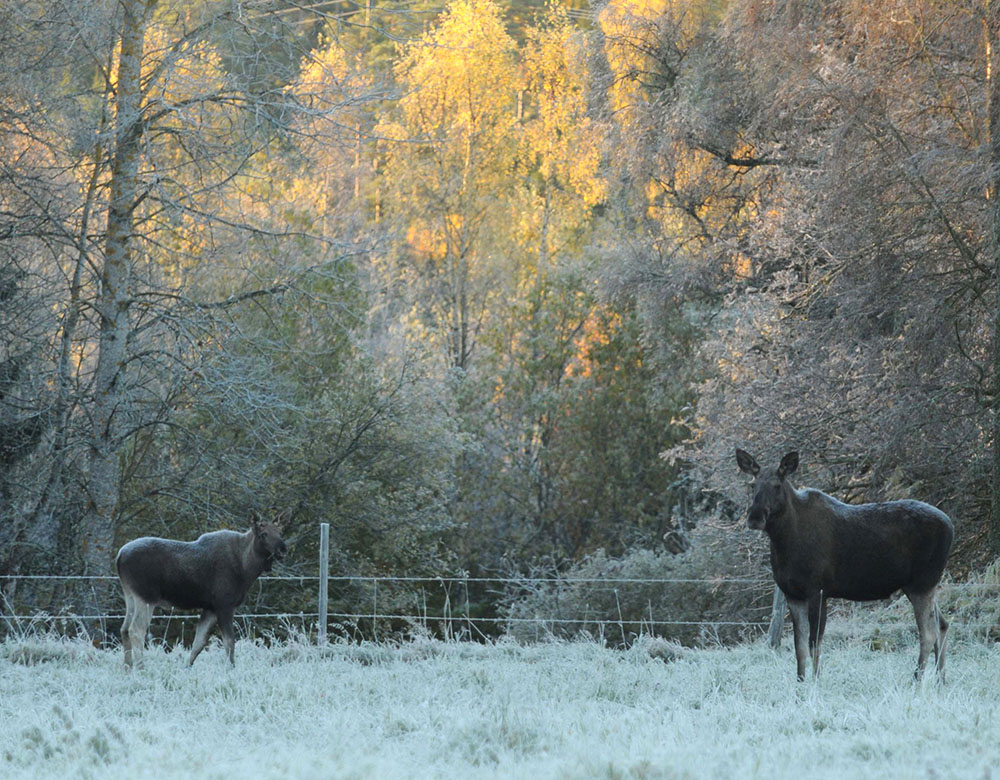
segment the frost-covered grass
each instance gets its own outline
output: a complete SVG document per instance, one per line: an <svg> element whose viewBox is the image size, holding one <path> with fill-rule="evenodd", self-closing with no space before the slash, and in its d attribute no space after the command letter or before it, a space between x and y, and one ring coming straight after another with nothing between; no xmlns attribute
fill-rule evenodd
<svg viewBox="0 0 1000 780"><path fill-rule="evenodd" d="M878 653L858 643L828 641L819 683L795 684L791 648L775 653L762 643L725 649L687 650L646 641L622 652L583 642L528 646L501 643L493 646L422 641L397 647L336 645L321 649L294 642L267 647L244 640L237 645L237 667L230 670L218 643L210 647L189 670L184 653L147 649L143 667L128 673L119 654L43 637L28 637L0 644L0 778L412 778L489 778L986 777L1000 769L1000 651L995 644L955 642L950 649L948 685L939 686L933 675L915 685L911 677L916 648Z"/></svg>

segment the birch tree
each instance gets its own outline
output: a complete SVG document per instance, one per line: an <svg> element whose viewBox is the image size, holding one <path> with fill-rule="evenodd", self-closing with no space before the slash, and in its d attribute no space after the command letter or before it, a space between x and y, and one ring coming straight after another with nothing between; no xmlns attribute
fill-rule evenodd
<svg viewBox="0 0 1000 780"><path fill-rule="evenodd" d="M281 141L290 147L294 116L308 107L308 99L286 91L308 46L290 14L277 14L268 3L173 3L168 0L76 5L33 3L4 6L3 90L8 111L0 112L0 142L5 150L4 203L17 205L4 215L0 241L7 256L28 258L34 279L44 281L54 317L38 335L38 353L52 378L37 490L3 506L15 528L50 519L59 528L48 535L71 541L72 564L91 574L109 574L122 507L122 482L135 478L136 434L172 424L177 404L199 374L204 356L218 349L220 330L235 310L294 288L307 275L339 274L340 258L352 251L345 233L326 239L319 224L305 226L267 208L268 190L257 185Z"/></svg>
<svg viewBox="0 0 1000 780"><path fill-rule="evenodd" d="M456 0L428 33L407 46L397 66L397 78L403 91L397 114L386 117L381 126L386 156L383 177L387 214L406 238L397 257L397 266L413 295L412 324L437 345L446 366L467 370L490 310L510 288L509 266L495 241L501 224L511 216L506 200L519 137L517 108L518 74L514 59L515 43L506 30L498 6L491 0Z"/></svg>
<svg viewBox="0 0 1000 780"><path fill-rule="evenodd" d="M118 502L120 445L118 440L123 426L123 408L127 403L127 385L124 376L130 331L130 308L132 304L134 211L138 204L141 182L139 177L140 149L143 134L142 87L141 83L145 36L155 0L138 0L122 4L120 43L115 84L115 104L104 255L100 273L100 288L95 304L99 319L88 485L89 497L83 529L83 556L86 574L104 574L108 569L114 543L114 520Z"/></svg>

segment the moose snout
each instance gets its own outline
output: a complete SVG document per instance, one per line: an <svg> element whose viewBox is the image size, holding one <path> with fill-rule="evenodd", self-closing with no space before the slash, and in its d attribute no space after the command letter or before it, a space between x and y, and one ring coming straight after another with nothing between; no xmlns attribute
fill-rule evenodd
<svg viewBox="0 0 1000 780"><path fill-rule="evenodd" d="M283 541L279 541L274 553L273 557L280 561L283 559L287 551L287 546Z"/></svg>
<svg viewBox="0 0 1000 780"><path fill-rule="evenodd" d="M766 512L760 507L754 506L749 509L747 524L748 524L748 528L755 530L762 530L765 528L767 517Z"/></svg>

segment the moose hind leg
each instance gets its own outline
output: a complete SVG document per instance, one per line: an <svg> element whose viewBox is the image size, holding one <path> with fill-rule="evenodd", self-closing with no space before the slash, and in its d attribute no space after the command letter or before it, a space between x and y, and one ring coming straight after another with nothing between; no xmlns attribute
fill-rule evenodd
<svg viewBox="0 0 1000 780"><path fill-rule="evenodd" d="M200 616L196 631L188 664L189 666L193 664L195 660L208 643L209 634L214 627L217 621L216 613L206 610Z"/></svg>
<svg viewBox="0 0 1000 780"><path fill-rule="evenodd" d="M808 610L806 601L787 598L788 607L792 622L797 671L797 678L800 682L805 680L806 663L809 651L808 646Z"/></svg>
<svg viewBox="0 0 1000 780"><path fill-rule="evenodd" d="M133 594L132 603L133 608L131 618L128 622L126 654L126 662L131 666L138 657L144 646L146 636L152 617L155 606L150 604ZM125 629L123 627L123 636Z"/></svg>
<svg viewBox="0 0 1000 780"><path fill-rule="evenodd" d="M925 668L927 659L931 652L939 648L941 639L938 615L934 598L935 593L933 588L930 592L922 593L905 592L913 606L917 625L919 640L919 652L915 676L918 680ZM938 657L939 665L942 656L939 652Z"/></svg>
<svg viewBox="0 0 1000 780"><path fill-rule="evenodd" d="M934 608L934 618L938 624L938 640L935 645L936 665L936 669L942 684L945 680L945 660L947 636L949 625L948 621L945 619L938 606L935 601Z"/></svg>
<svg viewBox="0 0 1000 780"><path fill-rule="evenodd" d="M122 625L120 633L124 654L125 665L133 667L133 655L129 632L131 623L135 616L136 609L135 602L135 596L128 589L123 587L124 596L126 607L125 616Z"/></svg>

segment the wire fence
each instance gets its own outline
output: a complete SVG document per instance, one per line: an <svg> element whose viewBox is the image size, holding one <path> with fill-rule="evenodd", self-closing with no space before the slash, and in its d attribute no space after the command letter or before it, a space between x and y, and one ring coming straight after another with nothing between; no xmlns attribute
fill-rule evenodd
<svg viewBox="0 0 1000 780"><path fill-rule="evenodd" d="M306 634L316 634L319 641L325 641L327 627L339 628L341 635L375 639L416 626L452 638L487 638L534 629L536 636L588 631L606 635L613 632L622 642L641 633L666 634L678 629L717 635L728 630L727 636L761 635L777 622L778 635L787 622L783 609L773 618L768 597L774 587L768 579L731 577L705 578L572 577L360 575L325 576L321 574L262 575L257 582L255 597L236 614L246 633L251 633L250 621L266 621L272 632L277 625ZM111 592L116 604L103 611L73 612L69 601L63 610L38 609L7 596L12 587L43 584L81 586L90 583L117 583L117 577L101 575L9 575L0 577L0 592L4 607L0 614L0 631L37 626L57 628L98 621L110 635L116 634L114 623L125 618L121 596ZM755 616L730 619L720 614L692 619L690 615L655 615L651 603L648 613L623 612L621 604L632 588L648 589L658 586L679 586L716 591L731 587L753 592ZM595 608L584 614L572 614L564 607L554 606L543 614L530 614L510 608L519 593L557 593L560 588L586 586L591 594L613 594L618 611ZM959 594L1000 593L1000 583L942 583L942 599ZM950 625L994 638L1000 631L996 618L953 619ZM155 622L182 627L172 633L183 641L185 622L199 618L197 614L166 609L154 615ZM472 605L470 590L506 594L507 608L499 610ZM267 592L282 587L298 591L293 599L304 609L269 609L268 603L280 603L280 593L267 599ZM322 593L345 588L327 609ZM864 614L865 606L844 606L855 618ZM899 629L913 629L908 620L898 620ZM161 632L165 640L170 630Z"/></svg>
<svg viewBox="0 0 1000 780"><path fill-rule="evenodd" d="M581 584L602 586L679 584L718 587L730 585L770 586L762 580L750 578L718 578L542 577L438 575L420 576L331 575L325 578L329 584L346 583L362 583L377 587L378 583L415 585L434 584L444 587L448 585L494 585L528 589L543 585L570 585ZM386 613L378 610L377 605L373 610L346 612L328 611L328 618L352 618L367 619L464 621L472 619L478 622L532 622L581 623L593 622L593 618L551 618L481 617L471 618L467 615ZM118 583L118 577L105 575L71 575L48 574L44 575L0 575L0 591L5 582L98 582ZM257 583L279 582L299 584L316 583L324 579L318 575L269 575L259 577ZM268 612L239 612L241 616L247 618L260 617L283 618L319 617L319 612ZM654 620L652 624L673 625L726 624L745 625L747 621L700 621ZM67 613L61 617L84 620L93 619L124 619L124 613L84 614ZM48 613L0 614L0 620L16 620L31 617L57 617ZM171 612L154 615L154 619L196 619L199 615Z"/></svg>

